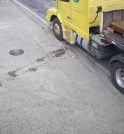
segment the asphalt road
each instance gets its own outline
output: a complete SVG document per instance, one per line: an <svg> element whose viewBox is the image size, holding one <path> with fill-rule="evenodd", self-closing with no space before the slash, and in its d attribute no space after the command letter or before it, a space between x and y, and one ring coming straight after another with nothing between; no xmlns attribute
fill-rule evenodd
<svg viewBox="0 0 124 134"><path fill-rule="evenodd" d="M45 1L41 0L17 0L26 6L34 12L44 19L45 19L46 13L47 13L47 9L53 6L54 6L54 0L43 0Z"/></svg>

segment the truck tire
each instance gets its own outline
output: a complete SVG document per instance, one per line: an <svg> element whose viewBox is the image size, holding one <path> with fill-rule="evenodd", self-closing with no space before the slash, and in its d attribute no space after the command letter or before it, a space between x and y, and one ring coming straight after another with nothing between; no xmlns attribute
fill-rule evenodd
<svg viewBox="0 0 124 134"><path fill-rule="evenodd" d="M114 62L116 63L112 63L111 66L111 73L112 81L115 87L123 94L124 94L124 64L120 62Z"/></svg>
<svg viewBox="0 0 124 134"><path fill-rule="evenodd" d="M63 39L63 34L62 27L60 22L56 17L53 21L53 30L55 35L58 40L62 41Z"/></svg>

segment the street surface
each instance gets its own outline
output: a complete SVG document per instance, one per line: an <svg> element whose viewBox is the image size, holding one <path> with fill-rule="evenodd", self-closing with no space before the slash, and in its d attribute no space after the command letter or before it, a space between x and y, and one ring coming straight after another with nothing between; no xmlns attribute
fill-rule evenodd
<svg viewBox="0 0 124 134"><path fill-rule="evenodd" d="M45 20L46 20L46 17L47 9L49 9L49 8L54 6L54 0L17 0L26 6L41 17Z"/></svg>
<svg viewBox="0 0 124 134"><path fill-rule="evenodd" d="M85 64L88 64L88 68L92 68L92 69L96 75L106 83L107 83L107 86L113 89L114 89L113 92L115 92L115 89L112 85L111 87L111 81L109 68L108 64L111 58L111 57L104 58L99 60L95 59L94 58L94 57L89 54L83 49L80 46L76 45L70 45L68 42L65 41L61 42L61 43L67 47L72 51L73 51L80 61L83 62L85 61ZM48 9L54 6L54 0L44 0L46 1L38 0L16 0L18 1L24 5L24 6L28 8L39 16L46 21L46 17L47 11ZM51 36L52 34L55 39L55 37L53 33L52 31ZM106 75L103 73L105 73L109 76L104 76ZM89 60L90 58L90 62Z"/></svg>
<svg viewBox="0 0 124 134"><path fill-rule="evenodd" d="M65 42L60 42L54 37L50 28L41 21L39 22L35 16L30 12L26 10L21 11L19 7L14 6L9 0L0 0L0 47L1 45L0 54L0 134L124 134L124 97L111 85L110 77L97 66L83 53L77 49L76 45L72 46Z"/></svg>
<svg viewBox="0 0 124 134"><path fill-rule="evenodd" d="M18 0L18 1L27 7L38 15L45 20L46 20L46 17L47 11L49 8L54 6L54 0L43 0L45 1L41 0ZM108 64L108 63L111 58L112 57L106 57L108 58L104 58L100 60L95 60L95 64L101 68L104 72L110 75ZM73 48L73 46L71 46L66 42L63 43L67 45L68 45L76 55L79 55L81 53L84 55L89 57L91 61L93 61L94 63L94 61L93 57L88 54L87 55L87 51L86 53L84 49L83 51L82 48L81 48L78 46L77 46ZM80 56L79 58L81 58Z"/></svg>

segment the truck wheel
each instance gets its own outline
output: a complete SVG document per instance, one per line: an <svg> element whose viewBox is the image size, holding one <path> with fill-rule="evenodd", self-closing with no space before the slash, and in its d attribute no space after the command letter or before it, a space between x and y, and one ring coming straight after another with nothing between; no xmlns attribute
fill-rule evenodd
<svg viewBox="0 0 124 134"><path fill-rule="evenodd" d="M53 21L53 27L54 33L58 40L62 41L63 39L63 34L62 27L60 22L56 17Z"/></svg>
<svg viewBox="0 0 124 134"><path fill-rule="evenodd" d="M124 64L120 62L114 62L116 63L112 63L111 66L111 73L112 81L115 87L123 94L124 94Z"/></svg>

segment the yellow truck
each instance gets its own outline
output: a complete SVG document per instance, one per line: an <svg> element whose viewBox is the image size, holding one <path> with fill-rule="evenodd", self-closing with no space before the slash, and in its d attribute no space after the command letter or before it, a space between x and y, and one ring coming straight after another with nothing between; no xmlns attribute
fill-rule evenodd
<svg viewBox="0 0 124 134"><path fill-rule="evenodd" d="M110 27L112 22L121 22L124 27L124 0L54 0L55 6L52 8L48 9L46 18L47 20L48 25L52 27L53 30L56 37L61 41L64 39L70 43L73 44L77 43L78 44L86 50L92 55L98 59L112 55L114 55L110 61L109 63L111 72L112 81L115 86L120 92L124 94L124 34L121 34L115 31Z"/></svg>

